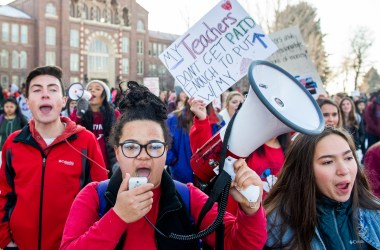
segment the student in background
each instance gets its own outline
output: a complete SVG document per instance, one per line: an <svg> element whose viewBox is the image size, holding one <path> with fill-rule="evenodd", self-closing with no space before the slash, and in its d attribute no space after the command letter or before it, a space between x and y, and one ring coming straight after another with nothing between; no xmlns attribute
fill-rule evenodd
<svg viewBox="0 0 380 250"><path fill-rule="evenodd" d="M380 141L380 90L378 90L374 95L367 107L364 114L366 127L365 129L367 134L368 140L368 147L369 147L379 141Z"/></svg>
<svg viewBox="0 0 380 250"><path fill-rule="evenodd" d="M331 126L336 128L341 127L342 127L342 118L341 111L339 107L336 103L329 99L318 99L317 102L320 108L324 118L325 123L327 126Z"/></svg>
<svg viewBox="0 0 380 250"><path fill-rule="evenodd" d="M86 86L86 90L90 92L92 96L89 101L89 106L82 117L76 122L83 126L94 134L98 142L101 149L102 155L109 171L109 178L112 174L113 167L116 162L115 154L111 146L109 145L108 140L112 127L116 120L120 116L120 112L112 107L109 101L111 97L110 90L106 83L102 81L98 80L91 80Z"/></svg>
<svg viewBox="0 0 380 250"><path fill-rule="evenodd" d="M22 114L16 100L12 97L7 99L4 102L4 114L0 115L0 149L2 148L5 141L11 133L21 129L28 123L26 119Z"/></svg>
<svg viewBox="0 0 380 250"><path fill-rule="evenodd" d="M228 124L230 120L235 113L239 105L244 101L244 97L240 92L236 91L231 91L227 96L224 109L220 112L219 113L222 117L225 123Z"/></svg>

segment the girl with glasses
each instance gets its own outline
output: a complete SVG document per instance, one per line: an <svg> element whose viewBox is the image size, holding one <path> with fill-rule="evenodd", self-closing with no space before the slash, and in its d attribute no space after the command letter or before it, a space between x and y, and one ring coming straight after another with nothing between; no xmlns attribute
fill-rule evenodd
<svg viewBox="0 0 380 250"><path fill-rule="evenodd" d="M190 198L189 213L171 177L164 169L169 135L166 123L167 113L165 105L145 87L133 82L128 82L128 93L119 106L123 114L114 126L110 137L120 169L114 173L110 180L105 195L110 209L99 219L99 199L97 191L98 183L94 182L84 188L74 201L64 231L61 249L200 249L197 241L183 241L170 239L165 237L171 233L187 235L203 230L210 225L218 213L216 203L203 219L199 229L195 229L190 218L192 217L196 225L201 210L208 197L190 183L186 185ZM236 216L226 213L223 218L225 227L224 234L224 241L225 249L261 249L265 242L266 236L264 212L260 204L261 196L254 207L235 189L245 187L252 184L260 187L262 194L262 183L259 177L247 166L243 160L238 160L234 165L236 176L234 186L230 192L232 196L239 204L239 211ZM129 181L130 177L147 177L148 183L129 190ZM215 246L215 238L213 233L203 239L210 245Z"/></svg>

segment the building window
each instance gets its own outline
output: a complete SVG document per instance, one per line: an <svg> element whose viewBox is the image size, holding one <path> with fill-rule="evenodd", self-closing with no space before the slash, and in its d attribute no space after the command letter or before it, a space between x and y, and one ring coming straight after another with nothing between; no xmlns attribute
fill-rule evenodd
<svg viewBox="0 0 380 250"><path fill-rule="evenodd" d="M79 81L79 77L70 77L70 83L78 83Z"/></svg>
<svg viewBox="0 0 380 250"><path fill-rule="evenodd" d="M137 43L137 54L144 54L144 45L143 47L144 43L143 45L143 40L138 40Z"/></svg>
<svg viewBox="0 0 380 250"><path fill-rule="evenodd" d="M51 27L47 26L46 29L46 44L49 45L56 45L56 29L53 27Z"/></svg>
<svg viewBox="0 0 380 250"><path fill-rule="evenodd" d="M152 54L155 58L157 55L157 43L153 43L153 50Z"/></svg>
<svg viewBox="0 0 380 250"><path fill-rule="evenodd" d="M70 46L73 47L78 48L79 46L79 32L80 31L76 30L71 29L70 32Z"/></svg>
<svg viewBox="0 0 380 250"><path fill-rule="evenodd" d="M99 7L96 7L95 12L95 20L99 22L101 21L101 11Z"/></svg>
<svg viewBox="0 0 380 250"><path fill-rule="evenodd" d="M12 24L12 39L11 41L15 43L18 43L19 41L19 25L17 24Z"/></svg>
<svg viewBox="0 0 380 250"><path fill-rule="evenodd" d="M148 71L149 69L149 74L151 75L155 75L157 72L157 68L155 64L150 64L149 67Z"/></svg>
<svg viewBox="0 0 380 250"><path fill-rule="evenodd" d="M127 37L122 37L122 46L121 51L124 53L128 53L129 51L129 38Z"/></svg>
<svg viewBox="0 0 380 250"><path fill-rule="evenodd" d="M158 44L158 53L156 54L160 55L162 52L162 44Z"/></svg>
<svg viewBox="0 0 380 250"><path fill-rule="evenodd" d="M26 25L21 25L21 43L23 44L27 44L28 42L28 26Z"/></svg>
<svg viewBox="0 0 380 250"><path fill-rule="evenodd" d="M19 85L19 77L17 75L13 75L12 78L12 83L18 85Z"/></svg>
<svg viewBox="0 0 380 250"><path fill-rule="evenodd" d="M20 54L20 68L23 69L27 69L27 53L25 51L21 51Z"/></svg>
<svg viewBox="0 0 380 250"><path fill-rule="evenodd" d="M88 8L86 4L83 4L83 7L84 19L88 20L89 18L90 17Z"/></svg>
<svg viewBox="0 0 380 250"><path fill-rule="evenodd" d="M1 67L4 68L8 68L9 66L9 52L7 50L3 49L1 52Z"/></svg>
<svg viewBox="0 0 380 250"><path fill-rule="evenodd" d="M18 52L14 50L13 52L12 50L12 68L14 69L18 69L19 67L19 54Z"/></svg>
<svg viewBox="0 0 380 250"><path fill-rule="evenodd" d="M70 70L73 71L79 71L79 55L75 53L71 53L70 56Z"/></svg>
<svg viewBox="0 0 380 250"><path fill-rule="evenodd" d="M45 13L47 14L56 16L57 15L56 8L52 3L48 3L46 6Z"/></svg>
<svg viewBox="0 0 380 250"><path fill-rule="evenodd" d="M129 62L128 58L123 58L121 62L122 64L122 73L125 74L129 74Z"/></svg>
<svg viewBox="0 0 380 250"><path fill-rule="evenodd" d="M94 72L101 72L108 73L109 65L109 53L108 49L107 44L100 40L95 39L90 43L89 48L88 63L88 67L89 71Z"/></svg>
<svg viewBox="0 0 380 250"><path fill-rule="evenodd" d="M140 31L144 31L145 30L144 23L142 20L138 20L137 23L137 30Z"/></svg>
<svg viewBox="0 0 380 250"><path fill-rule="evenodd" d="M1 78L1 84L4 88L4 86L8 86L9 84L9 77L6 75L2 75Z"/></svg>
<svg viewBox="0 0 380 250"><path fill-rule="evenodd" d="M9 41L9 23L2 23L2 41L6 42Z"/></svg>
<svg viewBox="0 0 380 250"><path fill-rule="evenodd" d="M73 17L80 17L81 15L80 11L79 10L77 2L76 2L72 0L70 2L70 16Z"/></svg>
<svg viewBox="0 0 380 250"><path fill-rule="evenodd" d="M125 26L130 26L129 19L130 16L129 11L125 6L122 11L122 19L123 21Z"/></svg>
<svg viewBox="0 0 380 250"><path fill-rule="evenodd" d="M56 55L54 51L46 51L46 65L56 66L54 65L56 65Z"/></svg>
<svg viewBox="0 0 380 250"><path fill-rule="evenodd" d="M137 65L137 75L143 75L144 73L144 64L142 60L138 60Z"/></svg>

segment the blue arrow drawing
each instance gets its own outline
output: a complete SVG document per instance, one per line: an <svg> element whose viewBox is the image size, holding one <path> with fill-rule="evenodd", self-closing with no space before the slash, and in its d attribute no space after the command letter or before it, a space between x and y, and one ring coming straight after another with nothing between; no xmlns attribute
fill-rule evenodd
<svg viewBox="0 0 380 250"><path fill-rule="evenodd" d="M264 48L267 48L268 47L261 38L261 37L265 37L265 35L263 34L255 33L253 34L253 38L252 42L255 43L256 39L257 40L261 43Z"/></svg>

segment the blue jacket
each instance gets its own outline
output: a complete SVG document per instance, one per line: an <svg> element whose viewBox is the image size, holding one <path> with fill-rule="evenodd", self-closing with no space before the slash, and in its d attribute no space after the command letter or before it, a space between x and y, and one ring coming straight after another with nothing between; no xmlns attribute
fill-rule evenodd
<svg viewBox="0 0 380 250"><path fill-rule="evenodd" d="M360 238L367 243L376 249L380 249L380 210L358 209L358 233ZM277 221L275 223L276 216L275 212L267 217L267 226L268 236L266 244L267 246L271 246L276 243L279 239L280 235L280 230L283 223L277 217ZM311 245L313 250L327 250L323 242L318 229L316 229L316 236L312 240ZM293 229L288 229L283 236L280 243L286 243L291 239L293 235ZM276 223L276 225L273 224Z"/></svg>
<svg viewBox="0 0 380 250"><path fill-rule="evenodd" d="M172 178L183 183L194 182L194 178L192 169L190 163L190 159L192 155L190 144L189 133L185 130L178 127L178 117L174 113L170 113L167 120L167 124L169 128L170 133L172 137L172 142L171 146L168 151L166 160L166 164L169 168Z"/></svg>

